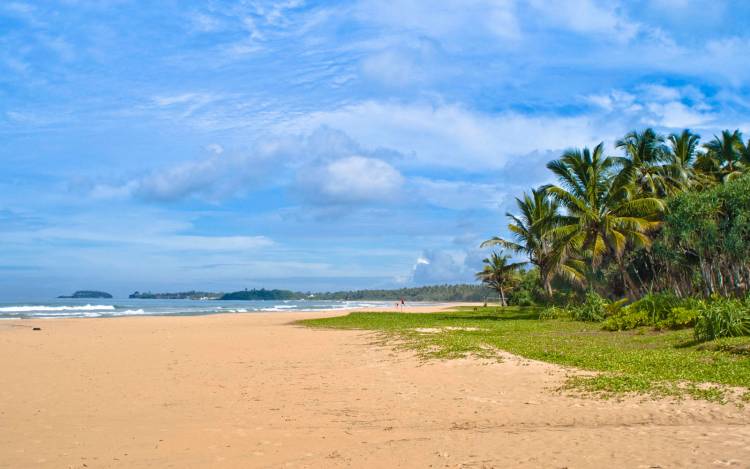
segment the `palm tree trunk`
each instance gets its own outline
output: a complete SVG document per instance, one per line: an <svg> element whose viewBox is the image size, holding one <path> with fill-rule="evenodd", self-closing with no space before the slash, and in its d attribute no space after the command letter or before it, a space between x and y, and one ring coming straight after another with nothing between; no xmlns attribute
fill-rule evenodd
<svg viewBox="0 0 750 469"><path fill-rule="evenodd" d="M627 296L632 299L636 299L637 295L638 288L630 276L624 263L622 258L618 257L617 261L620 272L627 291Z"/></svg>
<svg viewBox="0 0 750 469"><path fill-rule="evenodd" d="M501 306L503 307L507 306L504 294L504 291L502 287L499 287L500 298L501 302Z"/></svg>
<svg viewBox="0 0 750 469"><path fill-rule="evenodd" d="M551 279L548 277L546 277L543 282L543 288L548 299L552 299L553 295L553 290L551 284Z"/></svg>

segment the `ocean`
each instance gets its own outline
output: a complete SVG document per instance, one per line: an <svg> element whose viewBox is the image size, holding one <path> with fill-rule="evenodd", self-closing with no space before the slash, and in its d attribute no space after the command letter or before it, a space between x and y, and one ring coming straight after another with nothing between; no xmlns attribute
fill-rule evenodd
<svg viewBox="0 0 750 469"><path fill-rule="evenodd" d="M355 308L376 308L393 307L395 301L326 301L304 300L264 301L177 300L127 299L54 299L42 301L20 301L8 302L0 301L0 319L55 318L88 318L134 316L188 316L232 313L237 314L261 312L279 312L308 311ZM408 305L429 305L432 303L410 303Z"/></svg>

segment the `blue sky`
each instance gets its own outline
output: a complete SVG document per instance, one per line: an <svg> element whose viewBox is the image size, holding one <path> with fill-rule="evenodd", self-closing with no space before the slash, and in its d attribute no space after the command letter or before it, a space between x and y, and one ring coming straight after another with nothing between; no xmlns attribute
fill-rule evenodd
<svg viewBox="0 0 750 469"><path fill-rule="evenodd" d="M84 288L104 289L121 296L134 290L228 290L259 286L311 290L394 286L469 281L486 253L477 248L480 241L503 231L505 213L524 189L551 180L543 164L570 147L612 142L631 129L652 126L667 132L689 127L707 138L724 127L750 132L750 2L667 0L621 2L516 0L370 1L333 2L62 0L0 3L0 280L0 297L57 295Z"/></svg>

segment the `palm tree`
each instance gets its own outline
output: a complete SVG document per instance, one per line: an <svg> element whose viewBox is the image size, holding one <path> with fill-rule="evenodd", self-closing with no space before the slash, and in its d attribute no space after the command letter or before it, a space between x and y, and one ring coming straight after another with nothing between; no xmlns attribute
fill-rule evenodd
<svg viewBox="0 0 750 469"><path fill-rule="evenodd" d="M615 143L616 147L625 151L626 157L617 161L624 167L632 166L634 170L635 183L642 192L649 195L665 193L665 182L662 172L661 164L665 161L668 150L664 144L665 140L663 136L657 133L650 127L641 132L633 130Z"/></svg>
<svg viewBox="0 0 750 469"><path fill-rule="evenodd" d="M728 130L722 131L721 137L715 135L713 140L704 145L707 151L708 155L719 163L724 178L735 176L737 163L742 164L743 142L741 133L738 129L732 132Z"/></svg>
<svg viewBox="0 0 750 469"><path fill-rule="evenodd" d="M526 264L526 262L507 263L510 257L493 252L489 258L482 259L485 265L482 271L475 274L477 279L483 283L496 290L500 296L501 306L507 306L504 291L509 284L514 273L522 266Z"/></svg>
<svg viewBox="0 0 750 469"><path fill-rule="evenodd" d="M669 150L667 153L668 162L664 167L664 175L666 184L667 194L672 195L683 191L701 181L696 180L697 173L694 169L694 165L696 161L696 153L698 146L700 136L691 132L689 129L685 129L679 134L672 134L668 137L669 145Z"/></svg>
<svg viewBox="0 0 750 469"><path fill-rule="evenodd" d="M745 168L750 167L750 139L748 139L747 144L743 144L740 140L740 144L741 162Z"/></svg>
<svg viewBox="0 0 750 469"><path fill-rule="evenodd" d="M592 151L587 148L566 151L560 159L550 162L547 166L559 178L560 186L552 186L547 189L567 211L559 217L556 226L550 230L562 255L572 252L578 252L588 257L592 269L598 267L607 254L616 261L623 280L632 294L637 288L628 274L622 258L626 246L649 248L652 243L648 233L659 226L658 217L664 208L664 203L659 198L651 196L636 196L637 190L634 183L637 170L636 165L626 165L616 172L617 163L622 159L603 156L603 143L599 143Z"/></svg>
<svg viewBox="0 0 750 469"><path fill-rule="evenodd" d="M556 262L560 259L555 254L552 238L549 236L550 230L558 216L559 202L550 196L545 187L532 189L530 194L524 193L522 198L515 198L520 214L516 215L505 213L511 222L507 227L511 234L513 240L508 240L498 237L494 237L480 244L482 248L498 245L502 247L527 256L530 263L534 265L539 269L540 279L545 293L548 297L552 296L552 279L555 274L560 274L574 281L582 281L582 274L570 262L564 263Z"/></svg>

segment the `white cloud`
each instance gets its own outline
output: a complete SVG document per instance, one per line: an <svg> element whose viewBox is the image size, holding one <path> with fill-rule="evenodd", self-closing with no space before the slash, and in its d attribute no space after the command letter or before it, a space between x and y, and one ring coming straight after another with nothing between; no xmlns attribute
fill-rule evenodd
<svg viewBox="0 0 750 469"><path fill-rule="evenodd" d="M210 32L215 32L221 30L223 27L222 21L215 16L204 13L195 12L188 15L188 18L194 31L203 33Z"/></svg>
<svg viewBox="0 0 750 469"><path fill-rule="evenodd" d="M248 152L225 151L224 147L215 143L207 145L206 150L212 154L202 159L188 160L178 164L153 170L144 175L132 178L118 184L110 182L94 184L88 193L94 198L122 198L133 197L159 202L180 200L193 197L213 201L244 194L261 187L266 187L292 178L296 172L307 187L324 198L357 200L362 201L379 197L400 185L402 181L401 174L389 164L376 158L362 156L361 148L346 135L339 131L321 127L307 134L268 135L261 137Z"/></svg>
<svg viewBox="0 0 750 469"><path fill-rule="evenodd" d="M599 107L608 112L616 109L619 111L623 110L634 111L638 111L642 108L640 104L636 104L636 96L632 94L619 90L614 90L606 94L598 94L586 96L585 100Z"/></svg>
<svg viewBox="0 0 750 469"><path fill-rule="evenodd" d="M367 57L362 64L362 69L365 75L373 77L389 85L403 85L422 80L423 76L422 70L410 56L395 50L387 50Z"/></svg>
<svg viewBox="0 0 750 469"><path fill-rule="evenodd" d="M332 162L325 169L325 179L322 183L322 190L328 195L337 197L344 196L362 200L367 200L373 197L380 199L385 194L389 194L399 189L403 182L403 178L397 170L387 163L380 160L358 156L353 156Z"/></svg>
<svg viewBox="0 0 750 469"><path fill-rule="evenodd" d="M472 249L468 251L454 251L435 249L423 250L413 266L411 279L414 284L421 285L452 283L475 283L475 273L481 269L481 260L485 253L477 249Z"/></svg>
<svg viewBox="0 0 750 469"><path fill-rule="evenodd" d="M395 31L409 31L441 40L444 44L458 46L458 38L480 34L488 34L498 39L514 41L519 38L521 32L515 13L515 0L445 0L437 3L418 0L403 0L387 6L377 0L363 0L358 3L354 10L355 16L362 21L388 27Z"/></svg>
<svg viewBox="0 0 750 469"><path fill-rule="evenodd" d="M539 15L547 22L572 31L587 34L594 34L611 38L617 41L626 42L634 38L639 33L640 24L626 17L621 13L613 2L605 2L601 4L593 0L560 0L554 1L532 0L531 4Z"/></svg>
<svg viewBox="0 0 750 469"><path fill-rule="evenodd" d="M687 128L700 128L714 121L716 116L710 113L701 111L693 107L690 107L678 101L672 101L665 103L651 103L646 106L652 117L643 117L642 122L647 125L665 127L674 129Z"/></svg>
<svg viewBox="0 0 750 469"><path fill-rule="evenodd" d="M170 112L169 117L174 118L176 117L182 119L190 117L203 108L224 98L224 97L210 93L189 92L174 95L154 96L151 102L158 108L164 108Z"/></svg>
<svg viewBox="0 0 750 469"><path fill-rule="evenodd" d="M215 148L211 148L212 155L204 159L189 161L176 165L152 171L146 175L128 180L121 184L103 183L95 184L90 192L91 197L102 199L135 197L150 201L165 202L195 197L210 201L214 201L248 191L250 184L256 183L268 173L272 155L260 153L225 156Z"/></svg>
<svg viewBox="0 0 750 469"><path fill-rule="evenodd" d="M215 143L210 143L212 144L208 144L205 148L212 153L216 154L214 155L219 155L223 153L224 149L222 145Z"/></svg>
<svg viewBox="0 0 750 469"><path fill-rule="evenodd" d="M269 237L258 235L207 236L186 233L194 228L191 222L174 218L161 211L145 210L130 210L126 213L118 212L107 214L68 216L63 220L52 220L48 223L35 229L24 228L17 231L9 230L0 234L0 239L7 243L54 245L61 243L119 245L126 245L137 248L152 250L151 252L181 251L232 252L265 248L275 245Z"/></svg>
<svg viewBox="0 0 750 469"><path fill-rule="evenodd" d="M706 102L706 98L701 91L692 86L676 87L671 87L658 84L648 84L637 87L634 94L615 89L608 94L592 95L583 98L587 101L614 115L619 115L625 122L632 121L633 125L662 127L671 129L694 128L701 128L715 122L717 116L710 105Z"/></svg>
<svg viewBox="0 0 750 469"><path fill-rule="evenodd" d="M456 210L472 210L481 209L498 210L506 195L496 185L465 181L433 180L421 177L416 177L410 180L409 185L415 200L423 201L434 206Z"/></svg>
<svg viewBox="0 0 750 469"><path fill-rule="evenodd" d="M401 163L406 166L446 167L472 171L502 168L515 157L536 151L559 150L577 144L587 144L607 137L606 123L594 121L590 116L538 116L509 112L490 114L473 112L459 105L402 104L367 101L342 107L336 110L312 113L284 124L281 128L289 132L307 132L322 125L341 130L363 145L372 148L390 148L406 156Z"/></svg>
<svg viewBox="0 0 750 469"><path fill-rule="evenodd" d="M304 196L309 202L338 203L346 204L355 203L380 202L394 200L399 196L404 179L400 172L386 162L378 159L354 155L323 163L315 162L310 166L301 170L298 176L301 188L304 189Z"/></svg>

